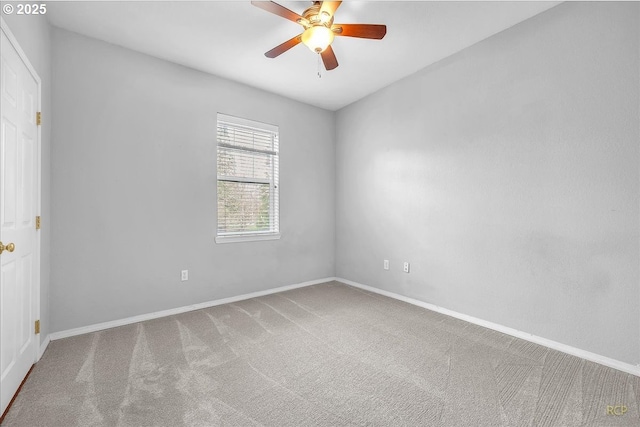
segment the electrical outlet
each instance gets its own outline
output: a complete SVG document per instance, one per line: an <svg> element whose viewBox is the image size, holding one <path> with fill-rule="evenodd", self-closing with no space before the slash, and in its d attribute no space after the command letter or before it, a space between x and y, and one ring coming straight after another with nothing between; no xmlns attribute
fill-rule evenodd
<svg viewBox="0 0 640 427"><path fill-rule="evenodd" d="M409 273L410 271L410 263L408 262L404 262L403 269L403 270L405 273Z"/></svg>
<svg viewBox="0 0 640 427"><path fill-rule="evenodd" d="M188 279L188 270L182 270L181 273L181 281L187 281Z"/></svg>
<svg viewBox="0 0 640 427"><path fill-rule="evenodd" d="M383 266L384 270L389 270L389 260L384 260Z"/></svg>

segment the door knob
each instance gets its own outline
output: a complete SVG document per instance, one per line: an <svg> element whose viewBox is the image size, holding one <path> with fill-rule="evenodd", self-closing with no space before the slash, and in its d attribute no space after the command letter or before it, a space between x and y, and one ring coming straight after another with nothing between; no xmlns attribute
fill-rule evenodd
<svg viewBox="0 0 640 427"><path fill-rule="evenodd" d="M5 246L0 240L0 254L5 250L7 250L9 252L14 252L15 248L15 244L14 243L10 243Z"/></svg>

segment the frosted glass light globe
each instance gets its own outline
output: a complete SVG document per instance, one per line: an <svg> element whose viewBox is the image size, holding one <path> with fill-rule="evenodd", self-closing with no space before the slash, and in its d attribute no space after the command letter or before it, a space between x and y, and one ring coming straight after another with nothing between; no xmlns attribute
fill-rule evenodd
<svg viewBox="0 0 640 427"><path fill-rule="evenodd" d="M302 42L312 51L316 53L321 53L331 44L334 39L334 33L328 28L322 25L313 26L305 30L302 35Z"/></svg>

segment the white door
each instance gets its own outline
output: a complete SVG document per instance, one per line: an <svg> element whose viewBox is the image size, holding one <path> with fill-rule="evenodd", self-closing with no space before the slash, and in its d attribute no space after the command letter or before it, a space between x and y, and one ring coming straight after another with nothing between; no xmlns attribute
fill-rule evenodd
<svg viewBox="0 0 640 427"><path fill-rule="evenodd" d="M38 132L36 117L39 98L39 83L31 72L2 28L1 34L0 59L0 221L0 240L2 244L0 262L0 416L4 411L37 357L38 337L34 330L38 293L36 286L39 280L39 253L35 223L39 199L38 172Z"/></svg>

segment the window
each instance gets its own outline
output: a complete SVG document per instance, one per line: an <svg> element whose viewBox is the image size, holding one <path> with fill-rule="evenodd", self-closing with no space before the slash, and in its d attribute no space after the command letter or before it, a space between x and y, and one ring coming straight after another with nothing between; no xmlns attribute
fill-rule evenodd
<svg viewBox="0 0 640 427"><path fill-rule="evenodd" d="M273 239L279 239L278 141L278 127L245 119L230 116L218 113L217 120L217 209L218 215L216 243Z"/></svg>

